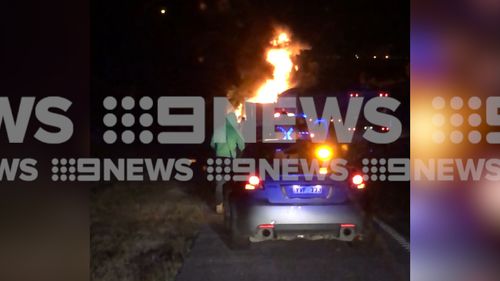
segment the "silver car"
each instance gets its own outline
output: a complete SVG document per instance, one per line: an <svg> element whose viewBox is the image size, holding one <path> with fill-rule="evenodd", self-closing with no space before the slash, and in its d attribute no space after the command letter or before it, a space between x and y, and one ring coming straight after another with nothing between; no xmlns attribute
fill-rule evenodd
<svg viewBox="0 0 500 281"><path fill-rule="evenodd" d="M345 241L352 241L362 237L363 229L363 217L351 198L363 191L366 185L360 175L350 176L344 181L334 181L330 179L320 179L316 176L307 176L303 173L298 173L295 181L284 180L281 175L278 180L268 179L262 179L257 175L250 175L247 182L228 182L224 187L224 206L225 224L230 234L233 246L242 246L252 242L256 242L280 239L290 240L299 238L306 239L335 239ZM242 157L247 158L276 158L278 153L280 158L301 157L311 158L315 156L322 147L307 141L303 141L293 144L285 145L257 143L247 147ZM328 173L333 171L324 171Z"/></svg>

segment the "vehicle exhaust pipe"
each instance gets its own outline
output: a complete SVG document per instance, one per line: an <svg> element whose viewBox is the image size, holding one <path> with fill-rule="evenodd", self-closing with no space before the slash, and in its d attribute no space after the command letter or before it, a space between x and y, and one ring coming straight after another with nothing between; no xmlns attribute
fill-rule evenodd
<svg viewBox="0 0 500 281"><path fill-rule="evenodd" d="M274 224L262 224L257 227L260 229L259 233L260 235L264 240L271 239L274 237Z"/></svg>
<svg viewBox="0 0 500 281"><path fill-rule="evenodd" d="M270 237L272 233L270 229L263 229L261 233L263 237L268 238Z"/></svg>
<svg viewBox="0 0 500 281"><path fill-rule="evenodd" d="M354 237L352 237L356 234L355 231L356 225L354 224L341 224L340 233L340 238L343 240L348 240L350 241L354 239Z"/></svg>

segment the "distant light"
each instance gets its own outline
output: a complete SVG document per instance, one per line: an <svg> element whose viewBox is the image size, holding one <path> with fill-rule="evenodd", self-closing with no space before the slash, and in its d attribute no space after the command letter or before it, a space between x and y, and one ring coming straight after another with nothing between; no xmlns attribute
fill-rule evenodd
<svg viewBox="0 0 500 281"><path fill-rule="evenodd" d="M287 113L287 116L292 117L296 116L295 115L295 114L296 113L291 112Z"/></svg>
<svg viewBox="0 0 500 281"><path fill-rule="evenodd" d="M274 113L274 118L278 118L282 115L278 112Z"/></svg>
<svg viewBox="0 0 500 281"><path fill-rule="evenodd" d="M161 9L160 12L162 14L166 14L166 9Z"/></svg>
<svg viewBox="0 0 500 281"><path fill-rule="evenodd" d="M376 59L377 57L378 56L373 56L373 59Z"/></svg>
<svg viewBox="0 0 500 281"><path fill-rule="evenodd" d="M296 72L297 71L299 70L299 66L297 65L296 64L294 68Z"/></svg>
<svg viewBox="0 0 500 281"><path fill-rule="evenodd" d="M389 59L389 55L387 55L386 54L385 59Z"/></svg>
<svg viewBox="0 0 500 281"><path fill-rule="evenodd" d="M357 54L355 54L355 58L358 59L359 59L359 55Z"/></svg>
<svg viewBox="0 0 500 281"><path fill-rule="evenodd" d="M201 11L205 11L207 8L207 4L203 2L200 2L199 7L199 8Z"/></svg>
<svg viewBox="0 0 500 281"><path fill-rule="evenodd" d="M319 170L319 174L324 175L326 175L328 173L328 169L325 167L321 167Z"/></svg>

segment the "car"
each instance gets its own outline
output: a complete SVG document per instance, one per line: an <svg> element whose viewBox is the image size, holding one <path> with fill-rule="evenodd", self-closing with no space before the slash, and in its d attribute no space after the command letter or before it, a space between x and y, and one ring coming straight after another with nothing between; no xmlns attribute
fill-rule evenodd
<svg viewBox="0 0 500 281"><path fill-rule="evenodd" d="M274 178L262 178L257 173L249 175L246 181L229 181L224 186L224 221L231 238L231 246L236 247L247 246L252 242L259 242L273 240L314 239L334 239L349 242L363 239L364 218L355 202L356 195L366 189L366 184L360 174L349 173L347 180L335 181L327 177L320 179L320 175L309 174L299 169L295 179L291 180L283 175ZM247 145L240 158L265 159L283 159L298 158L311 160L315 158L323 158L332 157L333 152L341 153L334 144L316 144L312 142L310 137L304 138L307 133L302 131L295 134L301 137L294 143L283 144L259 142ZM320 169L320 173L330 174L336 171L325 171Z"/></svg>

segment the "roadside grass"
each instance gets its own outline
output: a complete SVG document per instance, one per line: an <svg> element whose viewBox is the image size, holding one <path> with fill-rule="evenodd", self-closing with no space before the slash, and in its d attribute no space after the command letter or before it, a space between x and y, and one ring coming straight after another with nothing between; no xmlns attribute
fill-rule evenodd
<svg viewBox="0 0 500 281"><path fill-rule="evenodd" d="M203 202L186 191L182 183L171 182L159 184L139 183L135 184L127 183L119 183L109 187L97 187L92 191L91 200L91 280L126 281L174 280L203 221L206 208Z"/></svg>

